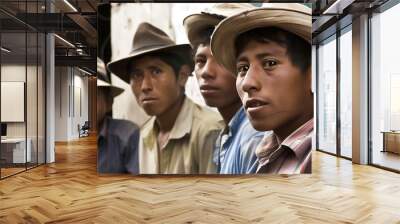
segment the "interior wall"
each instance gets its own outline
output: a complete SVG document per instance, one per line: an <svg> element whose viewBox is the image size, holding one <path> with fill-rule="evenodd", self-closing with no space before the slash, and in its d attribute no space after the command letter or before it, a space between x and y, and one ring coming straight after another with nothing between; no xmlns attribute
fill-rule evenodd
<svg viewBox="0 0 400 224"><path fill-rule="evenodd" d="M56 67L55 72L55 84L56 88L55 95L55 122L56 126L55 141L67 141L79 138L78 125L82 126L89 118L88 103L89 105L88 77L83 75L78 69L70 67Z"/></svg>
<svg viewBox="0 0 400 224"><path fill-rule="evenodd" d="M29 107L29 111L35 111L35 113L27 113L27 122L7 122L7 137L25 137L25 123L27 123L28 133L35 133L36 138L37 127L36 123L37 119L36 111L38 106L43 107L43 101L37 101L37 93L36 87L37 83L36 74L36 66L29 66L14 64L3 64L1 67L1 81L18 81L27 83L27 87L26 88L27 92L26 96L27 108ZM28 82L25 81L26 71L28 75ZM28 134L28 138L30 137Z"/></svg>

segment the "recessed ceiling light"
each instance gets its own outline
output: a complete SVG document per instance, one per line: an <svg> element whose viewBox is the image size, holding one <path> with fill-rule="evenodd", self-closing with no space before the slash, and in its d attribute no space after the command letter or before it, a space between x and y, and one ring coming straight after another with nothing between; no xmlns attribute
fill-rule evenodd
<svg viewBox="0 0 400 224"><path fill-rule="evenodd" d="M54 36L61 40L63 42L70 46L70 47L75 48L75 45L74 45L70 42L60 36L56 34L54 34Z"/></svg>
<svg viewBox="0 0 400 224"><path fill-rule="evenodd" d="M10 53L12 51L4 47L1 47L1 51L3 51L7 53Z"/></svg>
<svg viewBox="0 0 400 224"><path fill-rule="evenodd" d="M93 74L89 72L79 67L78 66L78 70L79 70L84 73L90 76L91 75Z"/></svg>
<svg viewBox="0 0 400 224"><path fill-rule="evenodd" d="M64 1L73 11L78 12L78 11L68 0L64 0Z"/></svg>

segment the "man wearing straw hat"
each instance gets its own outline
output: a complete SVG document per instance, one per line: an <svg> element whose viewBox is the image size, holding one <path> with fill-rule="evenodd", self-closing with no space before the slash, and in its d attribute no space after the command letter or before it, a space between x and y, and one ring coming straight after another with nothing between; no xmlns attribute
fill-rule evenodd
<svg viewBox="0 0 400 224"><path fill-rule="evenodd" d="M123 92L123 89L112 85L102 79L107 80L106 71L104 63L99 57L97 60L98 75L97 84L97 121L99 129L98 138L98 162L97 164L99 173L123 173L138 174L139 169L138 160L139 128L132 122L125 120L113 119L111 114L113 101L114 98Z"/></svg>
<svg viewBox="0 0 400 224"><path fill-rule="evenodd" d="M313 95L311 89L311 9L301 4L268 3L265 7L246 11L232 16L222 21L216 28L212 36L211 47L215 58L226 68L237 76L236 85L239 94L251 123L255 129L262 131L272 130L273 134L266 136L260 144L256 151L258 159L257 173L278 173L282 174L305 173L311 173L311 142L313 130Z"/></svg>
<svg viewBox="0 0 400 224"><path fill-rule="evenodd" d="M140 23L133 39L133 46L130 55L122 59L109 63L108 68L123 80L129 83L138 103L148 115L153 116L141 129L141 136L139 156L141 174L199 174L216 173L216 168L212 160L213 145L221 127L219 123L221 119L218 114L196 104L185 95L185 84L193 69L192 53L190 45L186 44L177 45L166 33L149 23Z"/></svg>
<svg viewBox="0 0 400 224"><path fill-rule="evenodd" d="M254 173L257 167L255 150L265 133L256 131L251 125L246 115L240 99L236 90L235 82L236 80L235 76L221 65L217 63L211 53L210 44L211 35L215 27L222 19L240 12L246 10L254 8L251 4L245 3L217 3L210 8L204 10L200 13L192 14L185 18L183 23L186 30L189 41L194 49L195 73L199 84L201 93L207 105L212 107L216 107L224 120L225 127L221 132L216 142L214 154L214 161L217 165L219 174L243 174Z"/></svg>

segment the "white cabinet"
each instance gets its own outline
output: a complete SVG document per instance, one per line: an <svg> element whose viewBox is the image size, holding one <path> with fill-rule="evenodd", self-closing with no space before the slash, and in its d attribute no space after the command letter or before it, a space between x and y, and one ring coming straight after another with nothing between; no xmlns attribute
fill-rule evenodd
<svg viewBox="0 0 400 224"><path fill-rule="evenodd" d="M12 163L21 163L30 162L32 161L31 156L32 158L31 150L32 146L32 142L30 138L26 139L26 143L24 138L6 138L8 139L3 139L1 140L2 148L4 147L8 149L8 150L12 150ZM25 149L25 144L27 143L26 152Z"/></svg>

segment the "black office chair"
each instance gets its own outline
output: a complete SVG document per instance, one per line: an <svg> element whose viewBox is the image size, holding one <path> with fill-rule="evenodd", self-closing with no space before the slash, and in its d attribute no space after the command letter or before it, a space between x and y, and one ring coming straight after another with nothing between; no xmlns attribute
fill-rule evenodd
<svg viewBox="0 0 400 224"><path fill-rule="evenodd" d="M79 124L78 123L79 138L81 137L85 137L89 136L90 125L89 121L85 121L84 126L83 124L81 128Z"/></svg>

